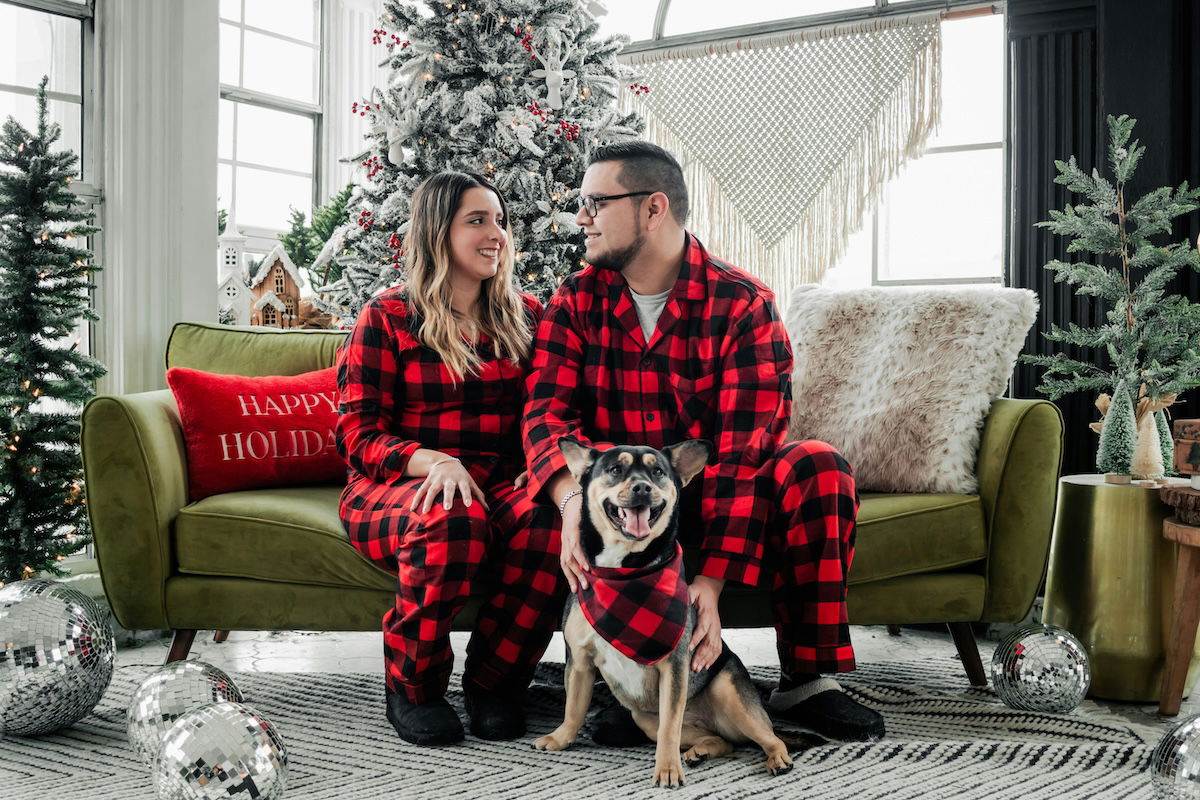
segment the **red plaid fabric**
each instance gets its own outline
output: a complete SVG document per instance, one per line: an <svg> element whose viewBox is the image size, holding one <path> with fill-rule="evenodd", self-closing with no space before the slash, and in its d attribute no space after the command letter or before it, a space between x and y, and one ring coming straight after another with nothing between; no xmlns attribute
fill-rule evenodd
<svg viewBox="0 0 1200 800"><path fill-rule="evenodd" d="M597 632L625 656L643 665L654 664L671 653L679 642L685 629L690 605L687 585L683 577L683 549L677 545L676 555L669 564L637 568L591 566L588 588L578 587L577 596L584 616Z"/></svg>
<svg viewBox="0 0 1200 800"><path fill-rule="evenodd" d="M477 345L482 359L478 376L468 376L456 385L437 354L417 341L402 289L388 291L368 303L338 358L339 415L336 444L351 470L341 501L341 517L352 544L376 564L398 574L396 605L383 619L387 686L391 691L404 691L412 702L426 702L445 693L453 662L449 636L452 622L487 569L494 591L479 613L468 648L464 682L481 691L520 689L526 685L555 628L565 588L558 562L557 514L551 508L532 503L525 491L513 488L512 480L521 468L516 423L521 406L524 367L496 358L486 340ZM467 508L458 498L448 512L437 502L427 515L408 510L422 479L401 477L408 458L421 446L458 456L486 495L490 513L476 502ZM525 298L530 324L537 318L537 300Z"/></svg>
<svg viewBox="0 0 1200 800"><path fill-rule="evenodd" d="M855 667L846 619L844 576L852 557L857 496L849 467L839 456L808 453L809 442L783 450L791 408L792 348L769 289L748 274L709 255L696 237L689 234L679 277L649 343L644 337L623 275L589 266L565 281L548 305L537 332L523 428L531 491L536 494L565 463L555 443L566 434L593 445L605 442L663 447L691 438L709 438L716 446L713 463L687 487L692 507L680 510L697 518L702 575L757 585L769 547L776 580L789 589L775 592L782 667L794 671L847 671ZM814 502L813 490L827 490L836 481L837 501ZM843 576L837 593L823 583L832 573ZM821 607L781 608L800 597ZM817 479L811 476L826 472L837 474Z"/></svg>

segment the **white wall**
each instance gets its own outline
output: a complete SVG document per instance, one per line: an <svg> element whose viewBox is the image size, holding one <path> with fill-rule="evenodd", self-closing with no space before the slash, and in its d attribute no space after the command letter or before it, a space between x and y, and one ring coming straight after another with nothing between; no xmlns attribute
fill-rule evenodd
<svg viewBox="0 0 1200 800"><path fill-rule="evenodd" d="M92 351L110 370L98 389L107 394L165 388L163 352L172 324L182 320L216 321L215 219L218 100L218 0L108 0L97 4L97 38L102 78L100 145L103 151L103 246L99 262L105 269L96 275L96 305L102 316Z"/></svg>

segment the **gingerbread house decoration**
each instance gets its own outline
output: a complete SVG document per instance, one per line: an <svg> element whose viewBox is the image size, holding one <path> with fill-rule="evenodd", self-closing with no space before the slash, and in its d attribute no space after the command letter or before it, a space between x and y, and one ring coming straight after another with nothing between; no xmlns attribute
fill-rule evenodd
<svg viewBox="0 0 1200 800"><path fill-rule="evenodd" d="M251 304L250 309L250 324L282 328L298 327L302 277L280 244L276 245L264 259L250 283Z"/></svg>

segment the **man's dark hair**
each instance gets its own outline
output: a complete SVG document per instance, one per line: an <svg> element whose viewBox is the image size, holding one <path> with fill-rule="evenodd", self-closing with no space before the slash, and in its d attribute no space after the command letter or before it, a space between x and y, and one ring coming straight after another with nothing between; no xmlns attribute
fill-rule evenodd
<svg viewBox="0 0 1200 800"><path fill-rule="evenodd" d="M659 146L643 141L635 140L599 146L593 151L588 166L602 162L621 162L620 182L629 191L645 191L662 192L667 196L674 219L682 226L686 220L689 209L687 189L680 164L672 154Z"/></svg>

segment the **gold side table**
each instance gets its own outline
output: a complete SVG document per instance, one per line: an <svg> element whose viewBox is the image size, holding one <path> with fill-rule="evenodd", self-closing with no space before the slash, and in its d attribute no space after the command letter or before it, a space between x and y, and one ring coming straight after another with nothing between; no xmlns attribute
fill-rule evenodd
<svg viewBox="0 0 1200 800"><path fill-rule="evenodd" d="M1060 479L1042 622L1063 627L1080 639L1090 655L1093 676L1089 696L1119 701L1158 702L1171 626L1178 544L1163 537L1162 523L1174 510L1160 499L1157 487L1106 484L1101 475L1070 475ZM1184 689L1186 695L1196 678L1200 653L1194 646Z"/></svg>

